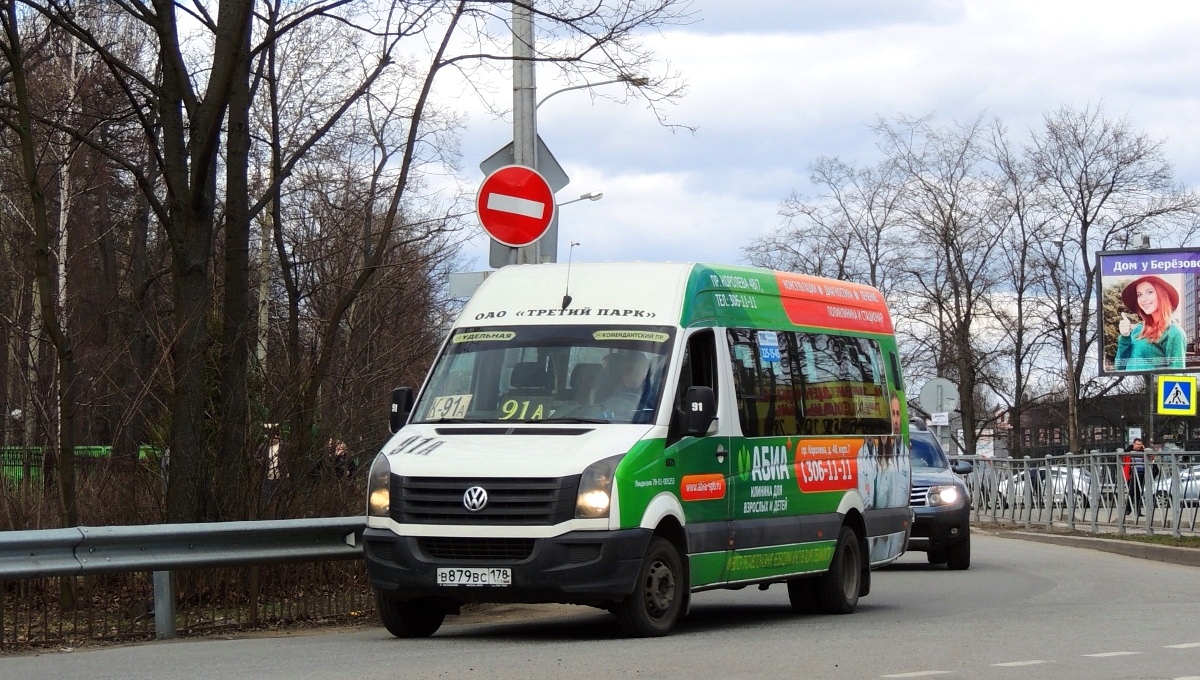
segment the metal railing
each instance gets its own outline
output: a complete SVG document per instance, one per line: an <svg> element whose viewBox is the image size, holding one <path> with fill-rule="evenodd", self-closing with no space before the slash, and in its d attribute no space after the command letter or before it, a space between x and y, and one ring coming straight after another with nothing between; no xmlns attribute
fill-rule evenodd
<svg viewBox="0 0 1200 680"><path fill-rule="evenodd" d="M6 605L0 613L0 646L5 642L5 630L15 626L23 614L27 621L37 616L27 605L36 598L48 599L46 587L35 593L26 587L28 580L152 572L153 588L153 616L156 638L175 638L177 621L175 572L221 568L249 567L244 577L231 577L247 583L250 619L258 618L263 568L296 563L320 564L342 560L361 560L364 517L355 517L237 522L96 527L0 532L0 590ZM52 628L48 607L41 609L41 630ZM109 628L108 624L93 625L92 613L88 614L86 629ZM127 585L118 585L115 590L126 594L132 589ZM282 598L296 601L295 589ZM139 619L148 619L148 612L140 612ZM60 632L62 611L58 610Z"/></svg>
<svg viewBox="0 0 1200 680"><path fill-rule="evenodd" d="M1135 458L1134 454L1121 452L1065 455L1033 459L954 457L972 462L974 470L966 479L971 494L972 520L1011 521L1024 526L1043 525L1047 528L1057 526L1096 533L1142 531L1148 534L1167 533L1177 537L1197 533L1200 516L1200 452L1156 452L1146 451Z"/></svg>

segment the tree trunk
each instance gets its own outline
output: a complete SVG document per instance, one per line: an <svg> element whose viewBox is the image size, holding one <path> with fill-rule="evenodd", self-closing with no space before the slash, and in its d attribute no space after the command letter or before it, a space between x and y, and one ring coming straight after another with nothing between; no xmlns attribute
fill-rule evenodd
<svg viewBox="0 0 1200 680"><path fill-rule="evenodd" d="M249 68L250 34L246 31L233 79L228 112L228 145L226 175L225 268L220 371L220 433L217 452L217 469L223 480L213 488L213 514L220 520L248 519L246 483L250 476L248 440L249 424L247 382L249 358L252 350L252 334L249 273L250 225L247 170L250 145L249 122Z"/></svg>

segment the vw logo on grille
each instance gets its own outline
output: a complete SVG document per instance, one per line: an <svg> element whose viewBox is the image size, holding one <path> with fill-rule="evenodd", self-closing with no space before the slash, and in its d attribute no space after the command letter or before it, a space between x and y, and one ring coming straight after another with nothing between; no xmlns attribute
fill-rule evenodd
<svg viewBox="0 0 1200 680"><path fill-rule="evenodd" d="M472 486L466 490L463 496L463 504L466 509L471 512L478 512L484 509L488 501L488 496L486 490L479 486Z"/></svg>

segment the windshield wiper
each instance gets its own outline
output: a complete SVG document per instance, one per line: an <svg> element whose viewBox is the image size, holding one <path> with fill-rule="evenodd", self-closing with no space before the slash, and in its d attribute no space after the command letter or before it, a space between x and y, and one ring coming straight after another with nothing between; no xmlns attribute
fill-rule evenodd
<svg viewBox="0 0 1200 680"><path fill-rule="evenodd" d="M519 422L530 424L543 423L567 423L590 424L606 424L611 423L611 420L605 419L590 418L570 417L551 417L542 419L518 421Z"/></svg>
<svg viewBox="0 0 1200 680"><path fill-rule="evenodd" d="M442 417L444 418L439 418L421 421L421 424L455 424L459 423L470 424L491 423L495 421L478 419L456 418Z"/></svg>

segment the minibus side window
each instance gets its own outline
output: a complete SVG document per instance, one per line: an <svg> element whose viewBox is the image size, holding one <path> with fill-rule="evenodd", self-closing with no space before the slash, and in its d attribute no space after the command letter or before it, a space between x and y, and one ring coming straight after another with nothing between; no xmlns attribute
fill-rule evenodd
<svg viewBox="0 0 1200 680"><path fill-rule="evenodd" d="M707 386L713 389L714 395L718 394L718 387L714 333L710 330L702 330L689 337L682 359L680 374L668 439L668 445L681 439L682 421L688 388L694 386Z"/></svg>
<svg viewBox="0 0 1200 680"><path fill-rule="evenodd" d="M801 426L802 434L817 435L844 435L887 434L891 432L890 403L881 350L876 342L865 338L816 333L795 333L798 370L793 373L798 408L803 414Z"/></svg>
<svg viewBox="0 0 1200 680"><path fill-rule="evenodd" d="M780 331L734 328L727 332L733 363L739 418L744 436L785 436L798 434L796 399L792 376L795 371L793 341L789 332Z"/></svg>
<svg viewBox="0 0 1200 680"><path fill-rule="evenodd" d="M761 424L759 420L759 403L762 393L759 374L758 357L752 330L732 328L727 331L727 335L732 362L734 388L742 434L749 437L760 436Z"/></svg>

